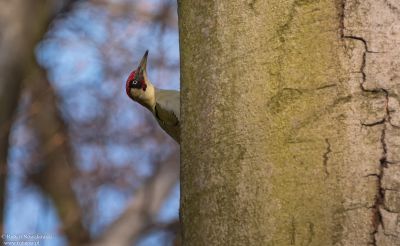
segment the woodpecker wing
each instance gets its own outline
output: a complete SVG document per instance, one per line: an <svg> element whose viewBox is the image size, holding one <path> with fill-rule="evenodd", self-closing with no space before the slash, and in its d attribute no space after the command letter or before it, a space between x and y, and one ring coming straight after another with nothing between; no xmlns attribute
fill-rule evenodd
<svg viewBox="0 0 400 246"><path fill-rule="evenodd" d="M156 103L154 111L154 114L158 122L163 129L173 138L179 143L180 141L180 92L171 90L163 90L157 89L155 95L156 99Z"/></svg>

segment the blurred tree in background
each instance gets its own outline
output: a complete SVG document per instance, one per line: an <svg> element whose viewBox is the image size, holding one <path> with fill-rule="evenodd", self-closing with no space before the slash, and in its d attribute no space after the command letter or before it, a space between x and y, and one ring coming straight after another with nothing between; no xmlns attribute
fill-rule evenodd
<svg viewBox="0 0 400 246"><path fill-rule="evenodd" d="M19 241L9 237L26 233L51 235L50 239L41 240L41 245L167 245L172 243L177 233L179 157L179 146L165 134L146 110L129 100L124 91L125 80L130 71L136 67L145 49L150 49L149 74L156 85L162 88L179 89L179 65L176 2L168 0L122 0L118 1L106 0L14 0L0 2L0 203L1 215L0 233L5 241Z"/></svg>

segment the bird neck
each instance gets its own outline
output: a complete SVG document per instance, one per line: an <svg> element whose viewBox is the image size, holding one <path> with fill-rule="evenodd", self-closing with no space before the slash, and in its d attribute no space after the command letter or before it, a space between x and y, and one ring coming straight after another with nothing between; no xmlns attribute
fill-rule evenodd
<svg viewBox="0 0 400 246"><path fill-rule="evenodd" d="M143 91L141 96L137 100L140 104L147 108L152 112L154 112L155 104L156 104L155 95L155 88L150 81L147 81L147 87L145 91Z"/></svg>

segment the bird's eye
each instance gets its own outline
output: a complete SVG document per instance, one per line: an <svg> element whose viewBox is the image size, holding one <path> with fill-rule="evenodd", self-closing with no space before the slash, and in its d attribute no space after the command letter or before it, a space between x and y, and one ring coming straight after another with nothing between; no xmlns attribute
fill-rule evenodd
<svg viewBox="0 0 400 246"><path fill-rule="evenodd" d="M134 80L133 79L132 84L136 85L138 82L139 81Z"/></svg>

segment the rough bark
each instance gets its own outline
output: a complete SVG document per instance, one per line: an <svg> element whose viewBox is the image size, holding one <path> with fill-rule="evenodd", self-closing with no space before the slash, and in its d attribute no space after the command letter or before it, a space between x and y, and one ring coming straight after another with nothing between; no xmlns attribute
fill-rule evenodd
<svg viewBox="0 0 400 246"><path fill-rule="evenodd" d="M399 225L397 221L399 206L397 151L399 141L398 116L398 51L394 51L399 41L399 5L396 1L384 0L352 1L332 0L206 1L179 1L179 20L181 51L182 109L181 221L183 245L398 245Z"/></svg>
<svg viewBox="0 0 400 246"><path fill-rule="evenodd" d="M398 165L400 161L399 155L400 139L399 108L400 78L399 74L400 68L399 58L400 54L398 47L400 40L400 2L391 0L364 1L348 0L343 2L343 18L342 33L348 45L354 48L351 52L359 59L361 75L361 88L364 93L379 95L385 108L372 108L368 111L371 116L374 111L381 114L380 118L370 122L365 126L381 132L381 153L380 164L377 170L368 176L376 180L376 193L372 211L374 218L372 244L385 246L394 245L400 245L400 225L399 221L400 203L399 170Z"/></svg>

